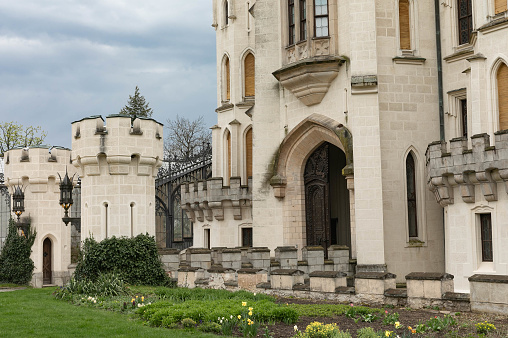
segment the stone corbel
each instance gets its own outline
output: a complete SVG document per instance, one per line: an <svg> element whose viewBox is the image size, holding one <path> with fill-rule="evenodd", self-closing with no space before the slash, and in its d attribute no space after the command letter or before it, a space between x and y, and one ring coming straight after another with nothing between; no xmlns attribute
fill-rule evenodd
<svg viewBox="0 0 508 338"><path fill-rule="evenodd" d="M278 198L283 198L285 197L285 193L287 182L286 178L281 176L277 174L270 179L270 184L273 188L274 192L274 196Z"/></svg>
<svg viewBox="0 0 508 338"><path fill-rule="evenodd" d="M208 221L213 221L213 213L210 207L209 206L207 201L202 201L204 202L199 203L200 208L203 210L205 219Z"/></svg>
<svg viewBox="0 0 508 338"><path fill-rule="evenodd" d="M182 204L181 207L184 211L185 210L187 216L193 223L196 220L194 211L193 211L191 206L190 203L184 203L186 204Z"/></svg>
<svg viewBox="0 0 508 338"><path fill-rule="evenodd" d="M213 215L216 220L220 221L224 220L224 210L221 202L209 202L208 204L212 211Z"/></svg>
<svg viewBox="0 0 508 338"><path fill-rule="evenodd" d="M431 188L435 195L437 201L440 205L444 207L454 203L453 188L451 187L447 176L442 176L440 177L436 177L432 178L430 183L434 188L434 190Z"/></svg>
<svg viewBox="0 0 508 338"><path fill-rule="evenodd" d="M204 220L204 215L203 211L200 206L199 203L200 202L195 202L192 204L192 208L196 216L196 219L201 222L205 221Z"/></svg>
<svg viewBox="0 0 508 338"><path fill-rule="evenodd" d="M502 180L505 186L505 190L508 195L508 169L502 169L497 171L497 175L499 176L500 180Z"/></svg>
<svg viewBox="0 0 508 338"><path fill-rule="evenodd" d="M480 182L482 190L483 193L486 200L490 202L495 201L497 201L498 197L497 196L497 184L493 179L491 173L488 171L484 171L482 172L477 172L476 175L476 179Z"/></svg>
<svg viewBox="0 0 508 338"><path fill-rule="evenodd" d="M239 200L234 200L233 202L232 200L232 205L234 220L242 220L242 212L240 204L241 201Z"/></svg>
<svg viewBox="0 0 508 338"><path fill-rule="evenodd" d="M467 203L474 203L475 201L475 188L469 177L470 172L464 172L461 174L455 174L454 177L455 181L459 184L459 187L463 201Z"/></svg>

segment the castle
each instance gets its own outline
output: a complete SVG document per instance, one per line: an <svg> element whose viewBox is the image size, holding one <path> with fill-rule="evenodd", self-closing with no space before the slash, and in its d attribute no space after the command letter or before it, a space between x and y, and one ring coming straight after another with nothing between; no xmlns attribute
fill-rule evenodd
<svg viewBox="0 0 508 338"><path fill-rule="evenodd" d="M213 127L213 179L188 186L182 197L183 206L194 223L194 247L291 247L299 249L298 258L302 259L301 248L339 245L348 247L351 260L356 263L356 272L392 272L400 283L412 271L453 273L456 291L469 291L468 277L476 273L508 275L508 227L506 185L506 134L500 130L508 129L508 17L506 0L395 0L391 1L285 0L213 0L213 25L216 32L218 124Z"/></svg>

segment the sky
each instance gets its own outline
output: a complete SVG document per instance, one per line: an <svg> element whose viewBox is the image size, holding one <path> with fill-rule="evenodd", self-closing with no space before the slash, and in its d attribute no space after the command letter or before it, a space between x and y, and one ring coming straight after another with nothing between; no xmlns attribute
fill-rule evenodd
<svg viewBox="0 0 508 338"><path fill-rule="evenodd" d="M125 105L137 86L154 111L153 118L164 124L178 115L193 119L203 116L208 127L216 124L216 87L215 32L212 26L212 0L28 0L0 0L0 123L13 121L23 125L41 126L47 133L44 144L71 147L71 122L88 116L117 114Z"/></svg>

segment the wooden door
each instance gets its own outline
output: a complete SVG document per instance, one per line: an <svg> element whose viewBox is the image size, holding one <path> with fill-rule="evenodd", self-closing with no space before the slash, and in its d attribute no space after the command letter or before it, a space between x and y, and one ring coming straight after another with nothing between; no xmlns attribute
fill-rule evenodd
<svg viewBox="0 0 508 338"><path fill-rule="evenodd" d="M320 245L326 249L330 244L331 235L330 230L329 192L328 167L328 156L329 146L326 142L316 150L314 152L307 161L304 174L305 190L306 224L307 246Z"/></svg>
<svg viewBox="0 0 508 338"><path fill-rule="evenodd" d="M51 264L52 258L52 246L50 238L46 238L43 243L43 284L51 284L52 282L52 268Z"/></svg>

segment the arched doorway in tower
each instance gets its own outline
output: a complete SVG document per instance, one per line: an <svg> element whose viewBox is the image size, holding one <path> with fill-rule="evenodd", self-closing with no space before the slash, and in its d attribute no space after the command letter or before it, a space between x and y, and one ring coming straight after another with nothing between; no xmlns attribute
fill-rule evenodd
<svg viewBox="0 0 508 338"><path fill-rule="evenodd" d="M350 209L349 200L349 192L347 189L346 179L342 174L342 170L346 165L346 158L343 151L330 143L325 142L321 145L311 154L306 163L304 172L305 194L306 236L307 246L320 245L326 249L331 245L345 245L351 248Z"/></svg>
<svg viewBox="0 0 508 338"><path fill-rule="evenodd" d="M50 239L46 238L43 242L43 284L51 284L52 282L52 244Z"/></svg>

